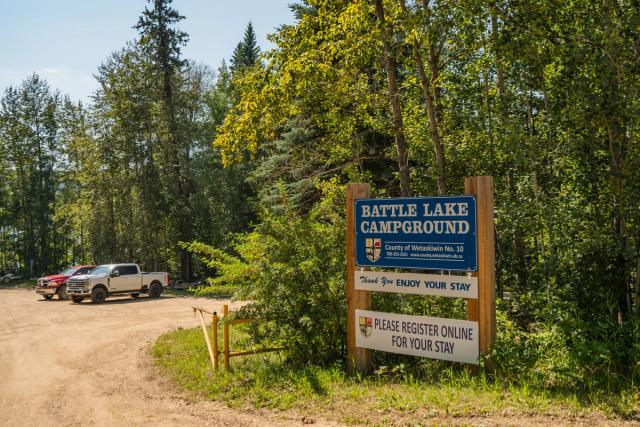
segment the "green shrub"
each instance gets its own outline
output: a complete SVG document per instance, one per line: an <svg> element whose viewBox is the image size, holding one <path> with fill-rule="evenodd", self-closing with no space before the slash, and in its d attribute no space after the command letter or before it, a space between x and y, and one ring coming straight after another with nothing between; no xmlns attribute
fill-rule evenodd
<svg viewBox="0 0 640 427"><path fill-rule="evenodd" d="M521 384L526 383L531 385L548 389L570 389L580 392L590 393L598 390L609 393L617 393L624 390L637 391L637 372L640 365L639 323L635 321L627 322L621 325L614 322L586 322L577 317L570 317L532 324L527 330L518 327L516 322L511 321L506 312L499 310L497 321L497 341L491 352L490 357L495 367L495 375L505 382Z"/></svg>
<svg viewBox="0 0 640 427"><path fill-rule="evenodd" d="M184 246L203 258L208 266L216 271L217 275L209 280L212 286L203 288L198 292L205 294L212 291L214 286L224 285L237 287L236 297L250 302L242 308L240 316L255 318L258 326L252 331L256 341L278 343L286 347L292 360L303 362L329 363L344 358L346 342L346 301L344 281L345 264L344 259L344 221L342 213L344 204L342 188L333 181L322 186L324 197L308 214L300 214L286 203L286 194L276 213L272 210L263 210L260 214L260 222L252 232L236 236L232 247L237 255L232 255L196 242Z"/></svg>

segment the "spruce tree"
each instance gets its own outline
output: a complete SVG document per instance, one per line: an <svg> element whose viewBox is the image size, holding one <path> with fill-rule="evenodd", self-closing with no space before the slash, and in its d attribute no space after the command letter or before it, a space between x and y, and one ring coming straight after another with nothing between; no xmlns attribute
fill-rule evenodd
<svg viewBox="0 0 640 427"><path fill-rule="evenodd" d="M243 44L244 56L244 66L250 67L254 65L258 61L258 57L260 52L260 48L257 44L257 39L253 27L251 20L248 24L244 34Z"/></svg>
<svg viewBox="0 0 640 427"><path fill-rule="evenodd" d="M257 63L260 51L252 23L249 22L245 30L243 40L236 45L231 60L231 71L234 72L241 69L251 67Z"/></svg>
<svg viewBox="0 0 640 427"><path fill-rule="evenodd" d="M233 73L236 70L241 68L243 64L244 48L242 40L235 46L232 56L230 60L230 69Z"/></svg>
<svg viewBox="0 0 640 427"><path fill-rule="evenodd" d="M160 141L162 179L165 201L168 208L174 242L190 240L192 235L190 223L191 210L189 204L190 191L187 182L186 170L188 166L185 145L189 143L183 137L178 119L179 81L185 62L181 57L181 48L188 40L188 34L175 27L184 17L171 7L172 0L148 0L154 7L145 9L134 28L140 32L140 46L147 55L151 65L151 78L159 83L158 90L161 97L166 135ZM177 256L180 260L180 271L182 280L187 281L191 279L191 258L189 254L176 246Z"/></svg>

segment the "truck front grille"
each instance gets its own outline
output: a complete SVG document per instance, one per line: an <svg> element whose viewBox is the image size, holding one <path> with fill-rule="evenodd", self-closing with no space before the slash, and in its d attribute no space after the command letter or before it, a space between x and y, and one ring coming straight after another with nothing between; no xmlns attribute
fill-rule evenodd
<svg viewBox="0 0 640 427"><path fill-rule="evenodd" d="M84 282L72 282L68 281L67 284L67 289L70 290L82 290L84 286Z"/></svg>

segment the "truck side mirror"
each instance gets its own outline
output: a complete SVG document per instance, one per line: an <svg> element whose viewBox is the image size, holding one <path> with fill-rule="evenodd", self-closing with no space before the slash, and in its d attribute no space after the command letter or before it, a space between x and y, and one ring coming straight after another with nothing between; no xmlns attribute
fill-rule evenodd
<svg viewBox="0 0 640 427"><path fill-rule="evenodd" d="M119 277L120 274L118 270L114 270L116 271L111 272L110 277Z"/></svg>

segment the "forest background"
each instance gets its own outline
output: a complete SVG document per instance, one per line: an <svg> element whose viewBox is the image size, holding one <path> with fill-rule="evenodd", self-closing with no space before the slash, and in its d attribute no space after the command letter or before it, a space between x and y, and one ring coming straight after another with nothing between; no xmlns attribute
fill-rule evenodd
<svg viewBox="0 0 640 427"><path fill-rule="evenodd" d="M182 58L181 49L189 40L178 24L184 19L168 0L153 0L134 24L140 36L105 59L96 72L99 88L88 105L72 102L35 74L3 93L0 108L0 269L34 276L77 263L138 262L147 270L165 270L184 281L207 277L210 285L199 290L203 294L225 290L254 302L245 310L266 321L254 339L286 341L294 358L330 364L345 357L344 235L344 183L369 182L376 197L462 193L464 176L494 175L499 336L493 357L504 376L529 375L551 385L585 386L599 378L634 389L640 358L638 330L640 311L640 96L640 6L630 0L552 1L307 0L290 6L296 23L282 26L270 37L276 48L260 53L250 24L229 61L213 68ZM376 308L432 315L465 311L461 302L383 296L373 300Z"/></svg>

